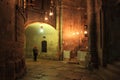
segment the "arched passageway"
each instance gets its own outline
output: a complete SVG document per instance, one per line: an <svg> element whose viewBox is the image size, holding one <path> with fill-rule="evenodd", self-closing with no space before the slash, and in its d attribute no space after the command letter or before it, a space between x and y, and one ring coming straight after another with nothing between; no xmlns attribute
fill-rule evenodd
<svg viewBox="0 0 120 80"><path fill-rule="evenodd" d="M38 47L39 55L38 57L41 58L47 58L45 59L50 58L55 59L58 57L56 56L58 49L58 31L53 28L54 27L50 25L45 23L35 22L36 23L32 23L26 26L25 33L26 40L25 47L26 57L32 57L33 53L32 54L32 49L35 45L36 46Z"/></svg>

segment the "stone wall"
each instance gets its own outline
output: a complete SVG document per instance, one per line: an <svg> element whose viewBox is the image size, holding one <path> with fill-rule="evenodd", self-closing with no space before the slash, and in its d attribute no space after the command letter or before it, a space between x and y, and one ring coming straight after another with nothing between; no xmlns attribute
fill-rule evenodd
<svg viewBox="0 0 120 80"><path fill-rule="evenodd" d="M84 25L86 25L87 14L86 13L86 0L82 1L82 0L78 2L77 0L71 1L73 0L68 1L70 0L63 0L62 5L62 24L63 40L63 48L66 50L72 50L80 45L80 43L82 44L81 42L84 37L84 32L83 34L84 29ZM76 34L77 33L79 34Z"/></svg>
<svg viewBox="0 0 120 80"><path fill-rule="evenodd" d="M23 16L21 19L21 15L16 15L18 16L16 19L15 11L16 7L15 9L15 0L1 0L0 3L0 25L1 23L0 28L0 80L16 80L14 79L18 78L24 74L26 69L24 55L23 50L24 52L23 47L24 42L23 39L23 32L24 26L23 28L24 23L23 23L24 21ZM16 23L15 25L16 21L18 21L17 25Z"/></svg>

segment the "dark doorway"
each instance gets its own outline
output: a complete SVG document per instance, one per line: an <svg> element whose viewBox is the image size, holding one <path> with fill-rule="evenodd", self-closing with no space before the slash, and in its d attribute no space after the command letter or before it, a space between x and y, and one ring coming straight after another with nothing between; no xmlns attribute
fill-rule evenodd
<svg viewBox="0 0 120 80"><path fill-rule="evenodd" d="M47 52L47 41L42 41L42 52Z"/></svg>

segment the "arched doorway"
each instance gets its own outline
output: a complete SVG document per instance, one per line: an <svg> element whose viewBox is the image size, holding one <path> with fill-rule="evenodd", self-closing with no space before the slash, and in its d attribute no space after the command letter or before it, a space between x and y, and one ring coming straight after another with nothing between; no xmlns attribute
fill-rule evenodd
<svg viewBox="0 0 120 80"><path fill-rule="evenodd" d="M49 58L53 59L54 58L56 59L57 58L56 54L58 53L58 32L54 27L50 25L45 23L35 22L33 23L32 23L26 26L25 33L26 40L25 49L26 57L32 58L33 53L32 52L32 48L35 46L37 46L39 51L39 56L37 57L42 58L47 58L45 59Z"/></svg>

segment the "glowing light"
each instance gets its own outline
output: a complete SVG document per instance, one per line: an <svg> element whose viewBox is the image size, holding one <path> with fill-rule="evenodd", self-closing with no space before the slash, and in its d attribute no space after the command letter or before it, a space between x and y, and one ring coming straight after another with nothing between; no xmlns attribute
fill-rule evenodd
<svg viewBox="0 0 120 80"><path fill-rule="evenodd" d="M51 12L50 11L49 16L53 16L53 12Z"/></svg>
<svg viewBox="0 0 120 80"><path fill-rule="evenodd" d="M27 0L24 0L24 10L26 7L26 3L27 5L26 1Z"/></svg>
<svg viewBox="0 0 120 80"><path fill-rule="evenodd" d="M76 32L77 35L79 35L79 32Z"/></svg>
<svg viewBox="0 0 120 80"><path fill-rule="evenodd" d="M75 33L72 34L75 35Z"/></svg>
<svg viewBox="0 0 120 80"><path fill-rule="evenodd" d="M40 33L43 33L44 31L43 26L41 26L40 29Z"/></svg>
<svg viewBox="0 0 120 80"><path fill-rule="evenodd" d="M73 35L79 35L79 32L75 32L73 33L71 34Z"/></svg>
<svg viewBox="0 0 120 80"><path fill-rule="evenodd" d="M43 33L45 31L42 29L40 29L40 32Z"/></svg>
<svg viewBox="0 0 120 80"><path fill-rule="evenodd" d="M89 32L85 31L84 30L84 34L87 34Z"/></svg>
<svg viewBox="0 0 120 80"><path fill-rule="evenodd" d="M48 17L45 17L46 22L48 19Z"/></svg>

